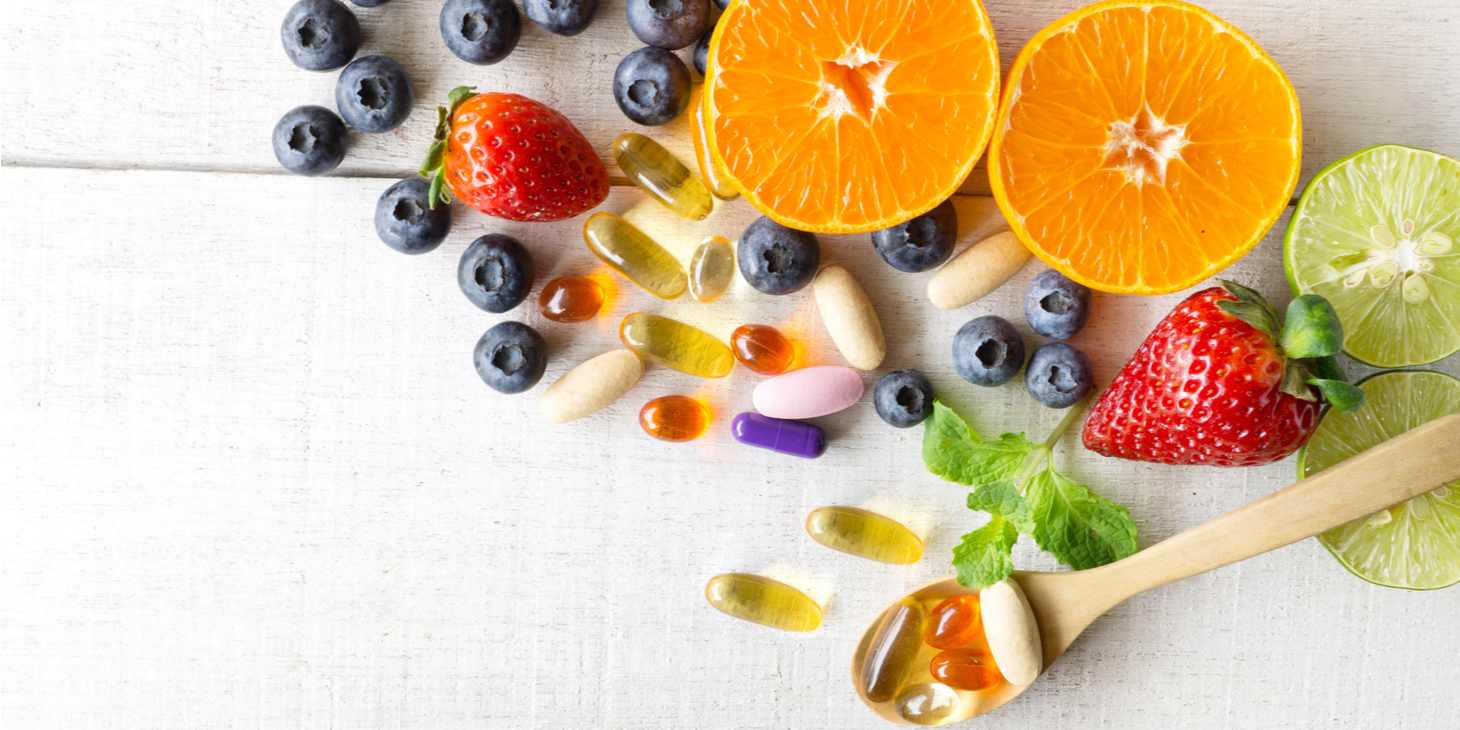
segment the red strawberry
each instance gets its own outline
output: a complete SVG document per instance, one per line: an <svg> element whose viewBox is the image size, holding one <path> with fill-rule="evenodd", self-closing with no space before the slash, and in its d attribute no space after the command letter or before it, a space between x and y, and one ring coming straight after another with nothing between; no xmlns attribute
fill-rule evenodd
<svg viewBox="0 0 1460 730"><path fill-rule="evenodd" d="M1098 401L1083 429L1083 443L1088 449L1107 456L1161 463L1224 466L1253 466L1281 460L1301 447L1316 429L1320 391L1345 411L1360 405L1331 355L1341 347L1342 335L1329 303L1316 296L1299 297L1288 310L1288 327L1279 333L1277 314L1252 290L1224 282L1224 287L1200 291L1181 303L1159 323Z"/></svg>
<svg viewBox="0 0 1460 730"><path fill-rule="evenodd" d="M447 191L469 206L488 215L518 221L554 221L574 217L601 204L610 190L606 168L587 140L567 118L551 108L520 95L495 93L474 94L468 87L459 87L450 93L451 110L438 106L440 118L435 141L420 171L423 176L435 174L431 189L432 207L448 200Z"/></svg>

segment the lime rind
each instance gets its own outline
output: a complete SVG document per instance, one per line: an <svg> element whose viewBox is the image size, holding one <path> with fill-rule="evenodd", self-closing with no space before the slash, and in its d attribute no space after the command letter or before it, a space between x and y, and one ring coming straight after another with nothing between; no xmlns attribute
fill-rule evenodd
<svg viewBox="0 0 1460 730"><path fill-rule="evenodd" d="M1433 152L1396 145L1382 145L1361 150L1329 166L1309 183L1293 214L1285 237L1284 264L1294 294L1317 293L1332 302L1345 328L1345 351L1356 360L1378 367L1405 367L1430 363L1460 351L1460 161Z"/></svg>
<svg viewBox="0 0 1460 730"><path fill-rule="evenodd" d="M1318 540L1348 571L1369 582L1382 586L1415 590L1433 590L1460 583L1460 481L1319 535ZM1302 479L1431 420L1460 411L1460 380L1432 371L1396 371L1374 374L1357 384L1367 392L1366 406L1352 413L1342 413L1329 409L1298 457L1298 475Z"/></svg>

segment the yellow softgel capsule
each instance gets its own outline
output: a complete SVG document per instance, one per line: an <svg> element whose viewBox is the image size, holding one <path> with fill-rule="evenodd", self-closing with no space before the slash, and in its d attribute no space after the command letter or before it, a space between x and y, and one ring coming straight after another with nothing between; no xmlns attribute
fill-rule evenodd
<svg viewBox="0 0 1460 730"><path fill-rule="evenodd" d="M738 196L739 192L715 163L710 154L702 101L693 111L691 119L694 150L702 180L711 194L722 200L729 200Z"/></svg>
<svg viewBox="0 0 1460 730"><path fill-rule="evenodd" d="M696 176L670 152L654 140L638 133L625 133L616 138L612 146L612 152L619 166L635 185L681 217L697 221L706 218L713 209L713 200L705 183Z"/></svg>
<svg viewBox="0 0 1460 730"><path fill-rule="evenodd" d="M640 312L627 315L620 326L620 337L625 346L641 357L678 371L704 378L720 378L730 374L735 361L732 353L727 345L702 330L666 317Z"/></svg>
<svg viewBox="0 0 1460 730"><path fill-rule="evenodd" d="M704 303L712 302L724 295L732 283L735 271L735 255L733 246L724 237L710 236L701 243L692 256L689 268L689 289L693 298Z"/></svg>
<svg viewBox="0 0 1460 730"><path fill-rule="evenodd" d="M785 631L809 632L819 627L822 619L822 610L816 602L800 590L781 582L753 574L730 573L715 576L708 582L705 591L709 603L718 610L733 617Z"/></svg>
<svg viewBox="0 0 1460 730"><path fill-rule="evenodd" d="M650 237L624 219L610 213L600 212L591 216L584 224L584 239L590 249L611 268L647 292L662 299L675 299L687 288L687 277L684 269L673 255Z"/></svg>
<svg viewBox="0 0 1460 730"><path fill-rule="evenodd" d="M859 508L843 506L830 506L813 510L806 520L806 529L812 538L829 548L867 559L890 564L909 564L917 562L921 558L923 546L919 537L904 525L885 516Z"/></svg>

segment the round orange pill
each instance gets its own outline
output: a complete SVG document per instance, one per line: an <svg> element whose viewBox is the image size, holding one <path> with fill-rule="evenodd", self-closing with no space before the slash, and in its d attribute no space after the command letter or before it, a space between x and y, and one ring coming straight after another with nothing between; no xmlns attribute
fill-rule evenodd
<svg viewBox="0 0 1460 730"><path fill-rule="evenodd" d="M547 318L554 321L568 323L582 322L592 318L599 312L604 300L604 294L601 286L591 278L580 276L562 276L549 281L544 287L539 298L540 312Z"/></svg>
<svg viewBox="0 0 1460 730"><path fill-rule="evenodd" d="M712 415L708 407L697 400L685 396L671 395L650 400L641 410L639 417L640 425L648 435L657 439L670 442L685 442L700 438L707 432Z"/></svg>
<svg viewBox="0 0 1460 730"><path fill-rule="evenodd" d="M930 663L929 670L933 677L942 683L955 689L974 691L990 688L999 683L1003 678L989 651L984 648L961 648L943 651L933 657Z"/></svg>
<svg viewBox="0 0 1460 730"><path fill-rule="evenodd" d="M794 348L790 340L778 330L768 325L749 324L741 326L734 330L731 336L731 347L736 359L752 371L764 375L775 375L784 371L792 364L795 355Z"/></svg>
<svg viewBox="0 0 1460 730"><path fill-rule="evenodd" d="M980 601L977 595L966 594L953 596L939 603L930 614L925 635L925 642L936 649L954 649L963 647L981 636L983 632Z"/></svg>

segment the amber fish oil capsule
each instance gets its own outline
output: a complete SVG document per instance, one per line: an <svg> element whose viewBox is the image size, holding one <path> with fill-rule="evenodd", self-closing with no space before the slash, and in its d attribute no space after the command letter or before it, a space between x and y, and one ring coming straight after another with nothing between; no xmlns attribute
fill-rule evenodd
<svg viewBox="0 0 1460 730"><path fill-rule="evenodd" d="M880 703L893 700L911 672L913 663L921 648L925 612L919 600L908 597L885 612L876 632L864 647L859 647L862 669L858 689L869 702ZM859 663L854 659L854 667Z"/></svg>
<svg viewBox="0 0 1460 730"><path fill-rule="evenodd" d="M717 300L726 293L732 283L736 267L734 249L728 240L718 236L712 236L705 239L693 254L689 268L689 287L692 297L703 303L709 303Z"/></svg>
<svg viewBox="0 0 1460 730"><path fill-rule="evenodd" d="M697 221L706 218L713 208L713 201L705 184L671 153L656 141L638 133L625 133L615 139L612 146L613 155L619 166L635 185L681 217Z"/></svg>
<svg viewBox="0 0 1460 730"><path fill-rule="evenodd" d="M731 335L731 345L735 358L749 369L761 375L777 375L791 366L795 358L794 346L788 338L778 330L768 325L749 324L738 327Z"/></svg>
<svg viewBox="0 0 1460 730"><path fill-rule="evenodd" d="M539 298L540 310L544 317L553 321L567 323L583 322L596 316L603 304L604 296L602 287L591 278L580 276L562 276L549 281L544 287Z"/></svg>
<svg viewBox="0 0 1460 730"><path fill-rule="evenodd" d="M728 346L716 338L702 330L666 317L639 312L628 315L621 324L620 335L624 345L641 357L681 372L705 378L721 378L729 374L733 368L734 358Z"/></svg>
<svg viewBox="0 0 1460 730"><path fill-rule="evenodd" d="M821 625L822 611L819 605L803 592L787 584L757 575L741 573L730 573L714 576L705 587L706 598L713 607L730 616L780 630L800 632L811 632Z"/></svg>
<svg viewBox="0 0 1460 730"><path fill-rule="evenodd" d="M624 219L610 213L600 212L589 217L584 226L584 238L590 250L614 270L647 292L662 299L674 299L685 291L687 279L684 269L673 255L650 237Z"/></svg>
<svg viewBox="0 0 1460 730"><path fill-rule="evenodd" d="M813 510L806 520L806 529L812 538L829 548L874 561L892 564L910 564L921 559L923 546L919 537L902 524L885 516L855 507L830 506Z"/></svg>
<svg viewBox="0 0 1460 730"><path fill-rule="evenodd" d="M647 434L656 439L669 442L686 442L700 438L706 433L711 421L711 413L708 407L699 401L685 396L672 395L653 399L642 408L639 415L640 425Z"/></svg>
<svg viewBox="0 0 1460 730"><path fill-rule="evenodd" d="M701 178L712 195L722 200L729 200L738 196L739 192L718 167L711 156L703 109L703 101L693 110L691 119L693 144Z"/></svg>

